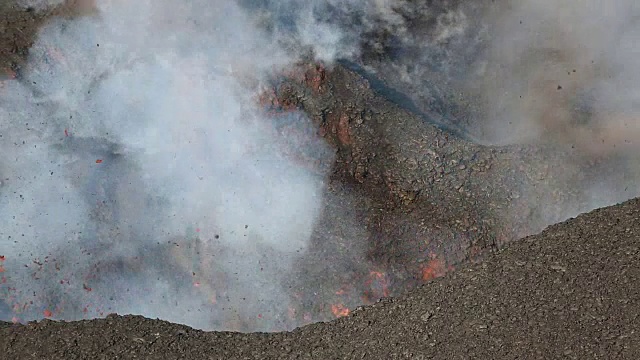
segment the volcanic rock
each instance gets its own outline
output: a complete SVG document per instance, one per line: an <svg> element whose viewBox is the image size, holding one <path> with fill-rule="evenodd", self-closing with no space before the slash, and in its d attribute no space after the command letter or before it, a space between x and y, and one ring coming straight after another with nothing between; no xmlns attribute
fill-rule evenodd
<svg viewBox="0 0 640 360"><path fill-rule="evenodd" d="M132 359L202 358L247 359L352 359L428 358L435 359L468 358L566 358L585 359L590 358L633 359L640 356L640 339L637 329L640 324L640 296L637 289L640 284L640 198L623 204L598 210L550 227L541 234L513 242L480 264L466 265L454 272L421 286L398 298L388 298L332 322L309 325L289 332L267 334L261 333L202 332L183 326L136 316L112 316L102 319L73 322L44 321L27 325L2 324L0 331L0 350L6 358L25 359L111 358Z"/></svg>

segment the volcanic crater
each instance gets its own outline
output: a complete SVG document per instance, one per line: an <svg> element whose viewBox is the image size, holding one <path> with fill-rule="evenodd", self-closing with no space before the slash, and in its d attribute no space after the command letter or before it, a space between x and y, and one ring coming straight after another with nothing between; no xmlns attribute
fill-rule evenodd
<svg viewBox="0 0 640 360"><path fill-rule="evenodd" d="M128 150L114 143L76 134L74 129L63 129L58 147L69 154L81 154L74 184L101 198L91 209L96 237L109 240L89 247L85 256L96 259L83 273L82 297L57 291L34 295L13 287L8 258L18 256L8 250L1 253L2 284L0 349L11 358L134 358L208 357L213 358L495 358L523 356L527 358L588 357L630 358L637 353L638 297L638 200L633 200L543 229L594 208L592 191L603 173L618 191L608 201L615 203L637 196L639 188L633 188L637 165L615 151L587 151L578 143L555 141L502 145L482 141L470 122L478 106L462 101L479 95L467 86L468 96L439 98L433 91L429 101L416 102L423 94L409 92L395 76L401 51L391 46L389 29L367 34L362 57L356 61L323 62L310 56L270 75L250 101L260 110L260 131L277 140L281 156L309 177L322 179L321 202L307 247L292 259L295 271L278 280L289 298L286 313L261 312L260 307L234 308L229 299L259 296L250 289L234 290L232 274L221 263L227 257L259 259L259 271L277 274L279 252L257 241L237 254L223 244L227 229L190 227L185 235L173 235L117 258L109 256L116 242L126 243L140 229L125 229L119 211L131 213L145 209L134 204L151 201L135 191L144 183L121 183L110 178L110 171L122 174ZM232 332L208 332L132 315L111 315L108 298L100 305L92 296L98 289L114 286L113 277L149 279L148 275L180 286L170 291L208 300L208 306L223 308L210 328ZM96 16L95 3L69 1L45 11L8 4L0 6L0 66L5 74L1 84L23 81L31 70L26 60L39 28L52 19ZM48 256L22 260L32 272L33 281L66 282L64 253L54 249ZM443 93L460 91L455 72L435 69L430 86ZM443 19L406 17L411 29L439 39ZM20 325L22 312L48 301L51 306L37 310L45 320ZM249 221L234 231L249 239L260 239ZM17 181L1 167L3 182ZM441 44L441 50L454 51L458 43ZM116 296L141 296L145 289ZM443 2L434 7L460 6Z"/></svg>

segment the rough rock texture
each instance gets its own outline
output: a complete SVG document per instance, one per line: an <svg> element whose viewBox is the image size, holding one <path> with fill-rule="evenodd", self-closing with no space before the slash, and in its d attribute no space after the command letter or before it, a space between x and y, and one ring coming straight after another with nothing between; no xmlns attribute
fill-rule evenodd
<svg viewBox="0 0 640 360"><path fill-rule="evenodd" d="M61 6L51 9L47 9L24 8L15 5L15 1L4 1L0 3L0 81L4 79L14 77L21 67L25 58L28 54L29 49L35 40L36 32L43 24L50 19L57 16L75 16L81 14L87 14L91 12L91 8L90 4L93 0L70 0Z"/></svg>
<svg viewBox="0 0 640 360"><path fill-rule="evenodd" d="M316 231L316 242L321 244L320 249L328 251L326 231L344 226L344 213L354 209L365 248L374 268L379 268L390 274L394 294L445 272L453 266L469 260L473 261L515 239L538 232L549 224L562 220L575 209L589 209L586 183L592 173L600 171L607 162L584 158L569 145L565 147L490 147L478 145L440 129L428 115L418 116L379 95L368 80L340 65L329 70L310 64L303 75L293 75L274 88L278 103L303 110L313 118L323 136L336 148L337 156L328 190L327 205L333 211L327 211ZM330 262L320 254L303 259L324 264L325 270L318 272L320 282L330 274L339 276L347 271L344 267L335 267L341 256L337 245ZM351 231L332 238L339 244L360 243ZM560 169L553 164L568 164Z"/></svg>
<svg viewBox="0 0 640 360"><path fill-rule="evenodd" d="M472 358L568 359L619 358L634 359L640 357L640 336L637 330L640 325L640 269L637 265L640 260L640 198L617 206L602 209L550 227L541 234L512 243L482 263L463 267L395 299L385 299L332 322L309 325L289 333L253 334L196 331L183 326L131 316L67 323L48 321L15 326L6 324L0 332L0 350L7 359L139 358L158 359L199 358L226 359L317 359Z"/></svg>

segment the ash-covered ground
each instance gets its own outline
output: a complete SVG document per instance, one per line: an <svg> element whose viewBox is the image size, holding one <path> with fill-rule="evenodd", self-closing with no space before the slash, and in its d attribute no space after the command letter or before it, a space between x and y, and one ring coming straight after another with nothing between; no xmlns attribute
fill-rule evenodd
<svg viewBox="0 0 640 360"><path fill-rule="evenodd" d="M26 325L0 324L0 349L7 358L23 359L116 358L178 359L183 358L240 359L448 359L454 358L583 359L637 359L640 352L637 328L640 317L639 274L640 201L636 199L620 205L598 210L550 227L540 234L510 243L498 253L490 256L480 264L462 266L457 270L395 298L386 298L370 306L355 309L352 314L330 322L307 325L290 332L268 333L205 332L182 325L136 316L109 316L104 319L69 322L43 321Z"/></svg>
<svg viewBox="0 0 640 360"><path fill-rule="evenodd" d="M499 3L326 1L307 6L288 1L210 3L194 1L180 7L169 1L72 1L52 9L44 2L3 6L1 64L7 69L1 96L2 199L2 315L5 320L22 321L46 318L68 320L101 317L113 312L155 317L207 330L276 331L346 315L357 306L402 293L468 262L479 261L508 242L540 231L546 226L593 209L638 196L638 121L634 112L633 51L633 2L610 5L592 0L578 12L550 2Z"/></svg>

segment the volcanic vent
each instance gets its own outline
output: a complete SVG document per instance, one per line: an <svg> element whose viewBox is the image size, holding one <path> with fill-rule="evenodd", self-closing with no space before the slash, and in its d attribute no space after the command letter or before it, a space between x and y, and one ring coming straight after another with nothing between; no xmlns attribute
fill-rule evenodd
<svg viewBox="0 0 640 360"><path fill-rule="evenodd" d="M288 1L210 3L197 0L178 6L171 1L114 1L68 2L53 10L29 3L28 13L51 14L24 61L14 59L13 69L3 82L0 107L1 189L0 256L2 317L19 321L42 318L69 319L101 317L113 312L143 314L206 329L277 331L345 315L354 307L391 296L446 273L462 262L480 260L485 253L580 212L638 195L638 164L632 155L638 140L632 106L613 113L618 104L611 100L609 76L623 65L635 65L622 53L578 64L584 55L564 45L589 37L579 32L548 44L532 40L519 53L553 53L557 57L528 57L530 65L507 56L500 37L515 33L527 40L553 16L543 1L504 9L491 4L468 4L446 1L421 4L405 1L357 2L324 1L305 6ZM520 30L518 24L496 25L515 14L539 21ZM628 38L634 30L620 25L610 35ZM594 41L585 48L591 56L604 45ZM513 82L496 74L507 67L513 74ZM576 23L580 17L553 11ZM617 17L608 20L619 25L627 20Z"/></svg>

